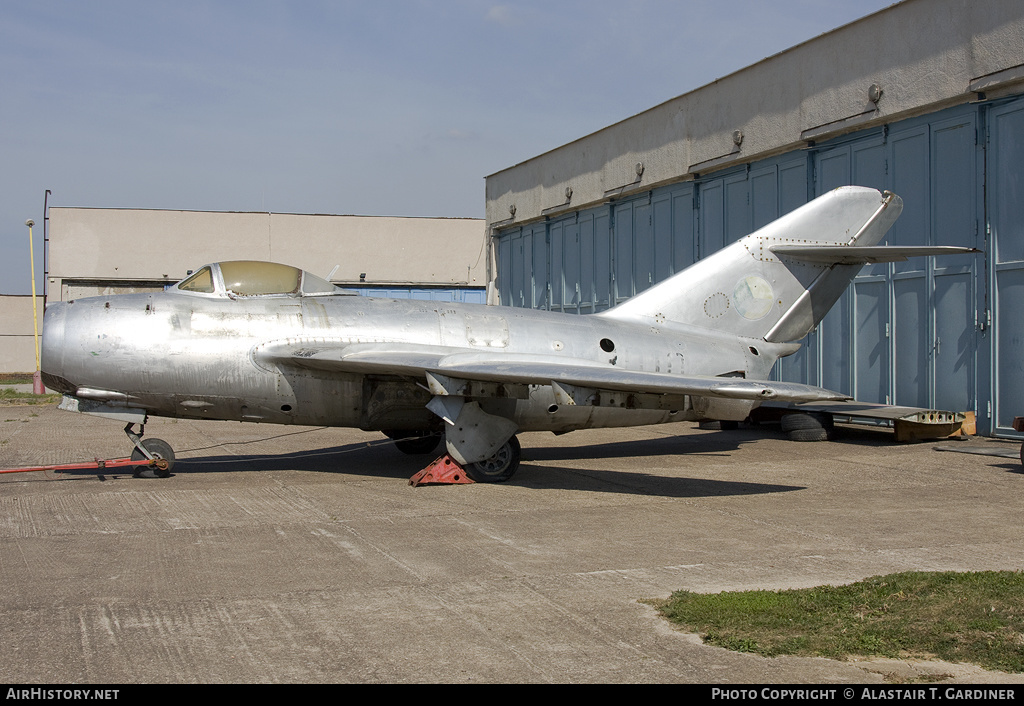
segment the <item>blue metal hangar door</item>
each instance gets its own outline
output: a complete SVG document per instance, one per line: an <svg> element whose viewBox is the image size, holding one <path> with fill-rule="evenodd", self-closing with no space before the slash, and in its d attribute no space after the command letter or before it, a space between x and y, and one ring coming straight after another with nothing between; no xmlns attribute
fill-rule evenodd
<svg viewBox="0 0 1024 706"><path fill-rule="evenodd" d="M1024 299L1024 98L993 105L987 115L986 128L987 256L990 299L987 303L986 323L991 316L989 381L992 396L985 403L991 410L994 431L1000 435L1013 435L1012 426L1013 416L1024 416L1024 317L1017 308Z"/></svg>

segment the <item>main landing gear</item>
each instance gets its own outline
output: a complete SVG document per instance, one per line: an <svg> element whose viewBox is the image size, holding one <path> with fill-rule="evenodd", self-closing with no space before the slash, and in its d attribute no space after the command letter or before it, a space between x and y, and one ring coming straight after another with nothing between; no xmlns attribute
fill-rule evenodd
<svg viewBox="0 0 1024 706"><path fill-rule="evenodd" d="M131 459L136 461L149 460L154 463L147 466L138 466L133 477L142 478L165 478L170 476L175 459L173 450L168 443L160 439L151 439L141 440L144 433L144 425L141 424L138 435L133 431L134 423L128 423L123 429L134 446Z"/></svg>
<svg viewBox="0 0 1024 706"><path fill-rule="evenodd" d="M474 482L485 483L505 482L511 478L517 470L521 459L521 446L516 437L512 435L491 457L478 462L461 466L447 453L437 459L410 479L409 483L415 486L430 483L445 484L470 483Z"/></svg>

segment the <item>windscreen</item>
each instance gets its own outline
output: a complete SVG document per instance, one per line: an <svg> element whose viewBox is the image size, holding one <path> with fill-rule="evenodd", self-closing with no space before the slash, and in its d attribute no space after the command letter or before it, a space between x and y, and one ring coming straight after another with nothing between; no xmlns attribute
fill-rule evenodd
<svg viewBox="0 0 1024 706"><path fill-rule="evenodd" d="M211 268L208 266L202 268L197 272L181 282L177 286L178 290L205 293L212 293L215 291Z"/></svg>

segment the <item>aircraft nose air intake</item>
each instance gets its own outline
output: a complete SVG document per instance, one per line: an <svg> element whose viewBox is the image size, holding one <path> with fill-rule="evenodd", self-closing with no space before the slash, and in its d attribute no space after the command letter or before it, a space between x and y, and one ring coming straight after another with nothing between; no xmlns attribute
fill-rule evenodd
<svg viewBox="0 0 1024 706"><path fill-rule="evenodd" d="M48 306L44 314L40 362L43 380L46 387L63 392L73 393L75 387L63 378L63 360L65 337L65 327L67 304L61 303L53 303Z"/></svg>

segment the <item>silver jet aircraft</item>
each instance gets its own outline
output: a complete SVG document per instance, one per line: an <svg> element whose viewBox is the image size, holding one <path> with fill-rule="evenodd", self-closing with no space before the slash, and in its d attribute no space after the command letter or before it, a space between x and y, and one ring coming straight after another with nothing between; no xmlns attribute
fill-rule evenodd
<svg viewBox="0 0 1024 706"><path fill-rule="evenodd" d="M807 385L767 380L775 361L798 350L800 340L823 318L864 263L903 260L906 256L971 251L967 248L877 247L902 210L900 197L861 187L843 187L828 193L609 310L585 317L506 307L370 298L348 294L321 278L287 265L247 261L211 263L162 293L92 297L50 305L45 314L42 361L44 384L66 395L61 407L124 421L137 459L174 459L168 443L132 431L147 415L287 424L345 426L384 432L405 453L431 453L443 437L448 455L475 481L506 481L516 470L521 456L516 432L543 430L562 433L585 428L645 425L685 420L744 420L763 400L818 401L847 399L846 395ZM168 476L170 465L143 473Z"/></svg>

